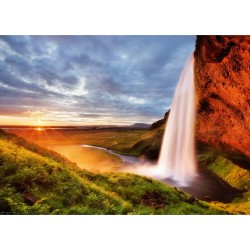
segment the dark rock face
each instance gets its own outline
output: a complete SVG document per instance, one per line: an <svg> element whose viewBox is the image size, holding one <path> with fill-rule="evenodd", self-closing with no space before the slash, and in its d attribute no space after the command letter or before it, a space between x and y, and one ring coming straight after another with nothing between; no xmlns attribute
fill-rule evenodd
<svg viewBox="0 0 250 250"><path fill-rule="evenodd" d="M196 41L195 58L195 74L197 118L196 131L197 141L211 146L219 151L241 155L250 157L250 36L198 36Z"/></svg>

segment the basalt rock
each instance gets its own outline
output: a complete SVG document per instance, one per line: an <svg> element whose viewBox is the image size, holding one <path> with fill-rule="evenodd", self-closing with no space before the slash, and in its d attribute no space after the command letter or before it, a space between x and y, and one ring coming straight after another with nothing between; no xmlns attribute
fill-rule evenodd
<svg viewBox="0 0 250 250"><path fill-rule="evenodd" d="M199 143L209 145L218 151L236 155L240 155L250 157L250 36L198 36L196 41L195 58L195 70L196 100L197 115L196 124L196 136Z"/></svg>

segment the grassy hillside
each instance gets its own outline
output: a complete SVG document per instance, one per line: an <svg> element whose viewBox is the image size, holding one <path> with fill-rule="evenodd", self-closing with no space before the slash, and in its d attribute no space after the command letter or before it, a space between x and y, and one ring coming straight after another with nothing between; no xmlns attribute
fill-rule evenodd
<svg viewBox="0 0 250 250"><path fill-rule="evenodd" d="M158 159L159 153L163 138L165 128L165 124L162 125L152 130L150 130L136 138L135 142L134 140L132 147L126 152L132 155L139 156L144 156L150 159L154 160Z"/></svg>
<svg viewBox="0 0 250 250"><path fill-rule="evenodd" d="M77 166L53 151L49 151L15 136L6 133L0 130L0 213L5 214L224 214L220 210L212 208L206 203L197 200L186 194L152 179L131 174L123 173L96 174L77 168Z"/></svg>
<svg viewBox="0 0 250 250"><path fill-rule="evenodd" d="M214 151L210 149L204 149L198 156L199 162L201 167L224 181L239 192L241 194L230 203L226 204L218 202L212 202L209 204L216 208L236 214L250 214L250 164L244 166L234 163L234 160L230 160L228 156L221 155Z"/></svg>

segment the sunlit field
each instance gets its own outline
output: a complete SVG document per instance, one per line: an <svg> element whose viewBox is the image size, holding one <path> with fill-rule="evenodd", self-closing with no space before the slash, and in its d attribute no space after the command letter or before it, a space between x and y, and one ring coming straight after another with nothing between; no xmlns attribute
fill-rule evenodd
<svg viewBox="0 0 250 250"><path fill-rule="evenodd" d="M42 129L34 128L36 129L22 130L12 130L11 132L29 141L34 142L46 148L57 152L74 162L81 168L96 172L120 171L118 170L125 165L119 157L110 154L102 150L82 147L81 145L88 145L104 147L113 150L118 153L123 153L130 149L138 139L142 135L148 131L146 130L117 130L113 129L105 130L88 130L66 129Z"/></svg>

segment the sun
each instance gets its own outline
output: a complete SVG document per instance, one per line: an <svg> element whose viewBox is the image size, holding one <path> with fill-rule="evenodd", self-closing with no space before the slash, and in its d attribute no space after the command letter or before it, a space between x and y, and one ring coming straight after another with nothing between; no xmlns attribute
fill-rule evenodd
<svg viewBox="0 0 250 250"><path fill-rule="evenodd" d="M42 118L41 117L37 117L39 118L36 118L35 122L36 126L38 126L39 127L44 125L44 122Z"/></svg>
<svg viewBox="0 0 250 250"><path fill-rule="evenodd" d="M44 127L44 122L41 117L38 117L36 120L36 126L35 130L37 131L41 131L44 130L43 125Z"/></svg>

